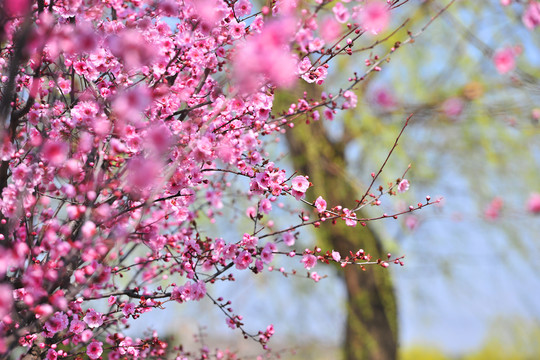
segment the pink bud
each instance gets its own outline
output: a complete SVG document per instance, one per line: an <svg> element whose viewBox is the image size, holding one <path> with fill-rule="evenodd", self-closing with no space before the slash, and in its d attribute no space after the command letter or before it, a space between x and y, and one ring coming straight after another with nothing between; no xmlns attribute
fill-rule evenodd
<svg viewBox="0 0 540 360"><path fill-rule="evenodd" d="M540 213L540 194L536 193L534 193L530 195L530 196L527 203L527 210L531 213L536 214Z"/></svg>

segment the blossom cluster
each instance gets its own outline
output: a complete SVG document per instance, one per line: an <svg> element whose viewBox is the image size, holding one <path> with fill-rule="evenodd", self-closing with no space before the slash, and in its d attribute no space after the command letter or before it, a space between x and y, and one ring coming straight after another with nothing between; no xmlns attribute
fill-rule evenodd
<svg viewBox="0 0 540 360"><path fill-rule="evenodd" d="M266 346L274 331L272 326L253 334L244 329L241 317L228 310L230 303L212 297L209 287L217 281L234 281L233 269L264 273L277 254L295 257L309 270L319 262L340 261L337 255L327 257L293 251L298 226L317 225L326 220L342 221L351 226L371 220L357 218L356 212L366 205L380 205L381 196L406 191L410 185L404 178L377 194L367 193L352 209L317 198L313 203L305 199L312 185L307 175L289 174L269 158L265 140L290 128L303 115L317 122L320 110L330 121L338 111L357 107L354 83L347 88L315 99L299 98L284 115L271 112L276 88L291 88L298 80L321 85L326 81L331 60L341 54L351 54L355 42L364 34L380 34L389 26L391 10L400 5L399 1L316 2L304 4L294 0L278 0L257 10L249 0L82 1L6 1L2 11L0 62L2 97L0 101L0 354L8 354L19 346L33 354L50 359L83 355L96 360L106 353L109 359L163 357L172 349L155 334L135 340L121 333L127 322L172 301L182 303L209 298L224 311L226 323ZM227 210L224 199L232 181L246 178L249 184L242 195L248 200L256 199L259 206L248 211L253 222L270 213L277 199L290 197L314 208L314 220L305 214L297 227L278 231L245 233L241 239L224 239L198 230L205 217L213 221ZM370 263L368 256L351 254L346 263ZM330 16L323 16L320 9L329 9ZM406 211L422 208L422 203Z"/></svg>

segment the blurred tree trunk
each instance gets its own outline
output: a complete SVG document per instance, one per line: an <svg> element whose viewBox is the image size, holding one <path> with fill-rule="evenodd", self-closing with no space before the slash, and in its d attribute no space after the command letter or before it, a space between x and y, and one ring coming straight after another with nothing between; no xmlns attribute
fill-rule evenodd
<svg viewBox="0 0 540 360"><path fill-rule="evenodd" d="M397 359L397 312L395 295L389 271L374 266L362 271L360 266L349 265L340 271L344 277L348 294L347 301L347 318L343 350L345 360L362 359ZM347 173L344 155L346 140L331 142L321 121L307 125L298 123L294 129L286 133L290 154L294 167L300 174L308 176L315 186L311 189L312 194L323 195L329 206L338 204L351 208L356 205L355 200L360 198L359 190L355 188L350 180L345 178ZM350 252L363 248L375 258L385 258L385 252L377 235L370 226L347 227L342 220L334 226L325 222L315 233L322 246L339 251L344 258ZM357 217L363 217L359 212Z"/></svg>

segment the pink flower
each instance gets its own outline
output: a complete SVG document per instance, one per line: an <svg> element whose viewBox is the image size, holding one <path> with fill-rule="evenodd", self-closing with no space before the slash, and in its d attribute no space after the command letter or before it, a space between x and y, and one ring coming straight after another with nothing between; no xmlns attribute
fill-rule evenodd
<svg viewBox="0 0 540 360"><path fill-rule="evenodd" d="M57 360L58 356L57 352L53 349L49 349L47 352L45 360Z"/></svg>
<svg viewBox="0 0 540 360"><path fill-rule="evenodd" d="M52 317L48 319L44 326L45 330L53 334L62 331L67 328L69 321L68 316L62 312L56 312Z"/></svg>
<svg viewBox="0 0 540 360"><path fill-rule="evenodd" d="M343 93L343 97L345 98L345 101L343 105L343 109L355 108L357 105L357 97L355 93L349 90L348 90Z"/></svg>
<svg viewBox="0 0 540 360"><path fill-rule="evenodd" d="M266 264L270 263L273 259L274 256L273 253L276 249L276 245L273 243L270 242L266 243L262 251L261 252L261 257L262 261Z"/></svg>
<svg viewBox="0 0 540 360"><path fill-rule="evenodd" d="M444 114L448 117L453 119L457 117L462 113L464 105L462 100L459 98L455 97L451 97L444 101L445 102L441 105L441 109Z"/></svg>
<svg viewBox="0 0 540 360"><path fill-rule="evenodd" d="M29 142L32 146L36 147L42 144L43 139L39 131L34 128L31 128L28 135L29 137Z"/></svg>
<svg viewBox="0 0 540 360"><path fill-rule="evenodd" d="M248 249L255 249L257 245L258 239L258 237L253 236L247 233L244 233L242 240L240 244L244 247Z"/></svg>
<svg viewBox="0 0 540 360"><path fill-rule="evenodd" d="M313 272L310 274L310 278L316 282L319 282L321 278L321 276L316 273L318 272Z"/></svg>
<svg viewBox="0 0 540 360"><path fill-rule="evenodd" d="M337 21L341 23L343 23L347 22L350 16L350 15L347 8L340 2L338 2L333 8L332 10L334 14Z"/></svg>
<svg viewBox="0 0 540 360"><path fill-rule="evenodd" d="M337 40L341 31L341 25L332 18L331 17L327 17L327 18L323 20L320 26L320 33L324 40L324 41L328 42L332 42L336 40Z"/></svg>
<svg viewBox="0 0 540 360"><path fill-rule="evenodd" d="M288 246L293 246L295 243L295 237L293 233L289 231L290 232L285 232L283 235L283 239L284 243Z"/></svg>
<svg viewBox="0 0 540 360"><path fill-rule="evenodd" d="M257 214L257 211L255 207L248 207L246 210L246 215L251 218L254 219Z"/></svg>
<svg viewBox="0 0 540 360"><path fill-rule="evenodd" d="M495 197L490 203L487 207L484 212L486 219L490 220L494 220L498 218L503 205L503 201L500 197Z"/></svg>
<svg viewBox="0 0 540 360"><path fill-rule="evenodd" d="M134 123L140 123L142 111L151 104L151 92L146 86L137 86L119 94L114 100L112 106L115 113L119 118Z"/></svg>
<svg viewBox="0 0 540 360"><path fill-rule="evenodd" d="M315 82L316 84L321 85L324 81L327 75L327 70L324 66L320 66L314 70L307 72L302 75L302 77L306 82L311 83Z"/></svg>
<svg viewBox="0 0 540 360"><path fill-rule="evenodd" d="M540 108L534 108L533 110L532 108L531 115L532 119L536 121L540 121Z"/></svg>
<svg viewBox="0 0 540 360"><path fill-rule="evenodd" d="M91 328L95 328L101 326L103 323L103 319L101 314L93 309L89 309L84 318L83 319L88 325Z"/></svg>
<svg viewBox="0 0 540 360"><path fill-rule="evenodd" d="M244 250L238 255L234 261L235 265L237 269L242 270L246 269L250 265L253 260L251 254L251 253L246 250Z"/></svg>
<svg viewBox="0 0 540 360"><path fill-rule="evenodd" d="M331 254L334 261L339 262L341 260L341 256L339 252L333 250Z"/></svg>
<svg viewBox="0 0 540 360"><path fill-rule="evenodd" d="M383 108L388 110L394 108L397 104L397 102L394 95L389 89L383 88L379 88L373 92L373 99L377 105Z"/></svg>
<svg viewBox="0 0 540 360"><path fill-rule="evenodd" d="M398 187L398 192L402 193L407 191L409 189L410 185L408 180L407 179L403 179L399 182Z"/></svg>
<svg viewBox="0 0 540 360"><path fill-rule="evenodd" d="M325 43L323 39L319 38L316 38L314 39L308 43L308 48L309 52L313 52L321 50L324 47Z"/></svg>
<svg viewBox="0 0 540 360"><path fill-rule="evenodd" d="M5 1L4 2L5 12L6 12L8 16L20 16L24 15L25 12L29 10L30 1L28 0L7 0Z"/></svg>
<svg viewBox="0 0 540 360"><path fill-rule="evenodd" d="M248 15L251 13L252 5L250 1L248 0L240 0L235 3L234 8L236 16L240 17Z"/></svg>
<svg viewBox="0 0 540 360"><path fill-rule="evenodd" d="M130 315L135 313L135 304L133 303L127 302L129 303L125 303L123 308L122 309L122 313L127 317Z"/></svg>
<svg viewBox="0 0 540 360"><path fill-rule="evenodd" d="M50 304L40 304L35 307L34 312L36 316L36 318L46 317L52 314L54 309Z"/></svg>
<svg viewBox="0 0 540 360"><path fill-rule="evenodd" d="M5 316L11 313L12 309L13 301L13 291L10 285L6 284L0 284L0 320ZM0 259L0 268L2 268L1 262L4 261ZM3 248L0 251L5 251Z"/></svg>
<svg viewBox="0 0 540 360"><path fill-rule="evenodd" d="M226 245L223 251L223 257L227 260L235 258L237 249L237 245L235 244L229 244L227 245Z"/></svg>
<svg viewBox="0 0 540 360"><path fill-rule="evenodd" d="M132 69L149 64L157 52L154 44L147 41L146 40L140 31L129 29L108 37L106 41L107 48L117 57L122 60L122 64L128 69Z"/></svg>
<svg viewBox="0 0 540 360"><path fill-rule="evenodd" d="M540 213L540 194L536 193L534 193L530 195L530 196L527 203L527 210L532 213L536 214Z"/></svg>
<svg viewBox="0 0 540 360"><path fill-rule="evenodd" d="M83 332L86 326L84 322L80 320L76 319L74 319L73 321L72 319L70 326L69 331L75 334L79 334Z"/></svg>
<svg viewBox="0 0 540 360"><path fill-rule="evenodd" d="M163 125L159 125L151 128L148 133L147 137L153 148L156 149L159 154L164 154L168 149L171 144L172 140L172 135L168 127Z"/></svg>
<svg viewBox="0 0 540 360"><path fill-rule="evenodd" d="M131 159L128 165L128 176L127 176L129 185L132 187L134 193L139 193L148 188L152 186L156 178L159 174L159 167L156 161L138 156Z"/></svg>
<svg viewBox="0 0 540 360"><path fill-rule="evenodd" d="M356 218L356 214L352 211L347 208L345 208L344 207L343 212L345 216L344 219L347 226L355 227L357 224Z"/></svg>
<svg viewBox="0 0 540 360"><path fill-rule="evenodd" d="M321 197L323 196L319 196L316 200L315 202L315 206L316 206L318 212L321 213L325 212L327 207L327 202Z"/></svg>
<svg viewBox="0 0 540 360"><path fill-rule="evenodd" d="M500 0L501 5L504 6L508 6L510 5L512 0Z"/></svg>
<svg viewBox="0 0 540 360"><path fill-rule="evenodd" d="M296 82L296 76L297 62L291 54L289 43L295 32L295 25L293 20L285 17L278 20L271 21L265 24L260 34L252 36L241 46L237 50L234 59L234 76L243 90L247 92L253 91L265 83L269 82L278 87L290 87Z"/></svg>
<svg viewBox="0 0 540 360"><path fill-rule="evenodd" d="M245 33L245 23L243 22L239 23L234 23L231 25L230 34L233 39L238 39L242 37Z"/></svg>
<svg viewBox="0 0 540 360"><path fill-rule="evenodd" d="M272 205L269 199L265 198L263 199L262 199L259 205L259 210L266 214L267 214L271 211L272 207Z"/></svg>
<svg viewBox="0 0 540 360"><path fill-rule="evenodd" d="M82 234L84 239L90 239L97 233L96 226L92 221L86 221L82 227L81 228L81 232Z"/></svg>
<svg viewBox="0 0 540 360"><path fill-rule="evenodd" d="M204 282L203 281L199 281L197 282L192 284L191 287L191 294L192 292L191 299L194 300L201 300L206 294L206 287Z"/></svg>
<svg viewBox="0 0 540 360"><path fill-rule="evenodd" d="M515 53L513 49L508 47L508 48L503 49L496 51L493 57L493 60L496 68L499 73L502 74L508 73L514 69L516 65L515 57Z"/></svg>
<svg viewBox="0 0 540 360"><path fill-rule="evenodd" d="M87 347L86 353L90 359L94 360L99 358L103 352L103 348L102 347L103 343L102 342L92 341Z"/></svg>
<svg viewBox="0 0 540 360"><path fill-rule="evenodd" d="M256 259L255 262L255 273L259 273L263 271L264 269L264 264L262 260L260 259Z"/></svg>
<svg viewBox="0 0 540 360"><path fill-rule="evenodd" d="M368 2L364 7L360 14L360 21L364 29L376 35L380 32L385 30L388 25L390 21L390 12L388 7L384 1L378 1L374 0Z"/></svg>
<svg viewBox="0 0 540 360"><path fill-rule="evenodd" d="M54 166L58 166L63 164L67 158L68 148L67 143L52 141L48 141L44 146L42 152L43 159L45 160Z"/></svg>
<svg viewBox="0 0 540 360"><path fill-rule="evenodd" d="M324 117L330 121L334 119L334 113L332 109L326 108L323 112Z"/></svg>
<svg viewBox="0 0 540 360"><path fill-rule="evenodd" d="M311 254L305 254L302 259L301 261L304 265L304 268L308 269L308 270L312 268L316 265L317 261L317 257Z"/></svg>
<svg viewBox="0 0 540 360"><path fill-rule="evenodd" d="M196 15L200 17L203 23L202 26L203 30L208 31L220 22L224 17L226 13L222 6L224 2L212 0L198 0L191 3L194 5L194 11Z"/></svg>
<svg viewBox="0 0 540 360"><path fill-rule="evenodd" d="M182 303L187 300L186 299L185 300L182 294L182 287L175 286L172 291L171 298L171 300L174 300L180 303Z"/></svg>
<svg viewBox="0 0 540 360"><path fill-rule="evenodd" d="M60 89L61 89L64 94L68 94L71 90L71 81L60 77L58 80L58 84Z"/></svg>
<svg viewBox="0 0 540 360"><path fill-rule="evenodd" d="M115 304L116 302L116 297L111 295L108 299L108 304L111 306Z"/></svg>
<svg viewBox="0 0 540 360"><path fill-rule="evenodd" d="M226 321L227 325L232 329L235 329L236 327L236 322L231 318L227 318Z"/></svg>
<svg viewBox="0 0 540 360"><path fill-rule="evenodd" d="M310 184L306 177L302 176L296 176L296 177L292 179L292 189L299 192L304 193L306 192L310 185Z"/></svg>
<svg viewBox="0 0 540 360"><path fill-rule="evenodd" d="M533 30L536 27L540 25L540 2L534 1L529 1L529 4L522 17L522 20L524 24L529 30Z"/></svg>
<svg viewBox="0 0 540 360"><path fill-rule="evenodd" d="M412 230L416 229L419 224L419 221L417 217L413 215L410 215L405 218L405 224L409 230L414 231Z"/></svg>

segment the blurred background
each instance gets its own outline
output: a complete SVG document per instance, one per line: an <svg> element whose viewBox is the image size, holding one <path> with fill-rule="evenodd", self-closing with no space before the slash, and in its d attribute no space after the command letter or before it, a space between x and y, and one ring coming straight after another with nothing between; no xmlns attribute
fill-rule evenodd
<svg viewBox="0 0 540 360"><path fill-rule="evenodd" d="M343 229L324 225L320 231L301 230L296 246L300 251L317 243L324 249L363 248L375 254L405 255L405 266L369 267L364 273L320 265L314 269L325 278L315 284L298 265L285 259L276 259L276 268L297 269L301 275L285 277L277 271L257 276L237 276L235 284L217 284L212 293L231 300L234 310L244 316L246 327L257 331L272 323L276 330L271 353L263 356L290 359L390 359L540 359L540 200L535 197L540 188L540 29L523 21L533 1L456 1L422 33L421 29L450 1L411 1L393 11L392 27L377 37L363 36L356 48L369 47L374 41L388 37L382 44L349 57L336 57L324 90L331 93L347 86L347 77L367 71L364 60L384 55L397 42L409 38L408 32L420 34L393 54L390 62L382 64L382 71L368 76L355 90L359 100L357 109L337 113L337 120L314 126L299 125L275 146L275 151L283 156L280 166L308 175L315 185L306 196L313 201L321 193L328 200L360 198L371 178L369 174L379 170L409 114L414 114L380 179L382 185L395 181L412 164L406 176L411 183L410 191L397 197L383 199L382 208L371 209L361 215L370 216L398 212L431 196L444 198L441 204L393 219L371 222L367 228ZM224 318L212 304L203 302L199 304L171 305L165 311L148 313L149 325L195 349L207 343L239 351L247 359L262 354L260 347L227 328ZM250 228L250 220L241 213L233 224L208 224L232 239ZM285 208L272 213L276 229L295 223ZM276 115L296 98L286 93L277 95ZM322 90L303 87L299 88L315 94ZM320 16L332 16L330 5ZM406 21L405 25L390 37L386 36ZM141 328L131 330L134 335L145 330Z"/></svg>

